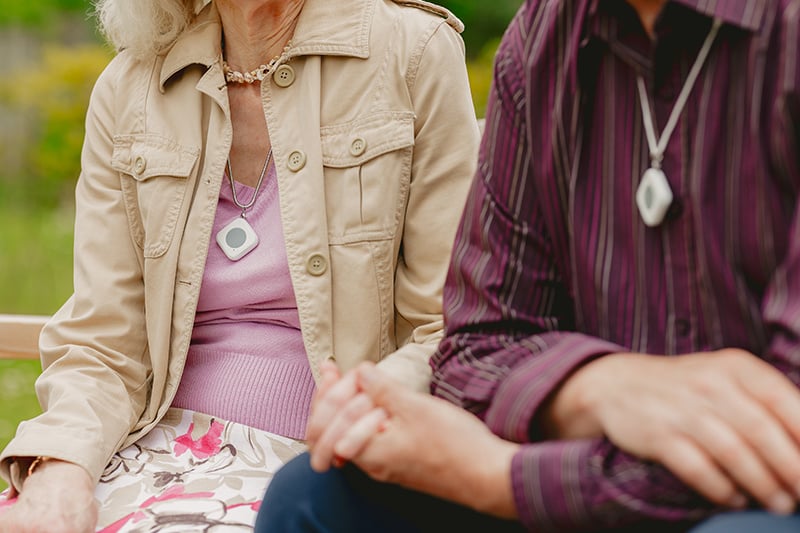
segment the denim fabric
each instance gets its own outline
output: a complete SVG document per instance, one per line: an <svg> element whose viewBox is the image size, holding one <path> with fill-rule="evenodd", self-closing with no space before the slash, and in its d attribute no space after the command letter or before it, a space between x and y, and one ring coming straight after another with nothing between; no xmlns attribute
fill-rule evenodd
<svg viewBox="0 0 800 533"><path fill-rule="evenodd" d="M330 470L322 475L310 469L309 454L303 454L286 464L272 479L259 512L254 533L308 533L312 532L339 533L411 533L441 531L508 533L525 531L521 524L498 519L446 501L404 489L395 485L376 482L353 466Z"/></svg>

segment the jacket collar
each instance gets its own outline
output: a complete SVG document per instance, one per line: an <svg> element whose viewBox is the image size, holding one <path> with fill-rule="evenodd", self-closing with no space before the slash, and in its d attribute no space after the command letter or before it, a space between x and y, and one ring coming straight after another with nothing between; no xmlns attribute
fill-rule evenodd
<svg viewBox="0 0 800 533"><path fill-rule="evenodd" d="M349 0L345 2L326 0L305 0L295 31L289 57L304 55L333 55L369 58L369 39L376 2L372 0ZM199 64L207 68L221 61L221 22L215 3L202 0L196 0L195 7L198 12L196 18L165 55L160 74L161 90L172 76L190 65Z"/></svg>

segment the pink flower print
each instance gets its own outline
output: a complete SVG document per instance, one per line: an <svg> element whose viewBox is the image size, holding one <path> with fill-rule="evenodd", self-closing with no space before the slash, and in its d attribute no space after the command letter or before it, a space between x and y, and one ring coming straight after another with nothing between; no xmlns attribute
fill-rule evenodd
<svg viewBox="0 0 800 533"><path fill-rule="evenodd" d="M174 441L174 446L175 454L179 457L184 454L187 450L191 451L195 458L200 459L205 459L219 452L222 442L220 438L224 425L214 420L211 425L207 433L196 440L192 438L191 434L194 428L194 422L190 423L187 433L177 437Z"/></svg>
<svg viewBox="0 0 800 533"><path fill-rule="evenodd" d="M16 497L12 499L8 498L9 494L8 489L0 494L0 513L2 513L5 507L9 507L15 503L17 499Z"/></svg>
<svg viewBox="0 0 800 533"><path fill-rule="evenodd" d="M135 524L144 520L146 516L143 510L148 508L157 503L182 499L208 499L214 496L213 492L184 493L184 486L173 486L164 491L162 494L148 498L140 505L138 510L123 517L117 521L98 531L98 533L118 533L128 523Z"/></svg>

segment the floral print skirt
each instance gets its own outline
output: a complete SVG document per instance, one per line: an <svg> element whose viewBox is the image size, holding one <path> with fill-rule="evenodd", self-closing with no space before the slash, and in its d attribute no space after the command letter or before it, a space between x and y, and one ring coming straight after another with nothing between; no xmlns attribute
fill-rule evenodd
<svg viewBox="0 0 800 533"><path fill-rule="evenodd" d="M207 415L173 407L158 425L139 441L115 454L102 475L95 493L99 506L98 533L137 533L248 532L252 530L266 488L273 475L282 465L306 450L306 446L300 441L280 436L237 423L219 420Z"/></svg>

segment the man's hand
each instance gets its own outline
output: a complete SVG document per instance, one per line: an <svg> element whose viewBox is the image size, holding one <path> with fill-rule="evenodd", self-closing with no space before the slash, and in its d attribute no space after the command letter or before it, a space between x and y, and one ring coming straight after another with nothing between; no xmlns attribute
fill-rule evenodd
<svg viewBox="0 0 800 533"><path fill-rule="evenodd" d="M40 465L32 475L25 480L21 493L15 503L0 510L0 533L93 533L97 522L97 506L93 496L94 489L90 476L82 467L63 461L52 460Z"/></svg>
<svg viewBox="0 0 800 533"><path fill-rule="evenodd" d="M568 412L560 403L578 398L581 406L573 410L583 413L582 427L589 433L599 429L617 446L634 455L659 462L692 488L719 505L741 507L747 503L743 494L750 495L771 511L783 514L793 511L800 491L800 391L779 371L750 353L734 349L672 357L659 357L637 354L614 354L597 359L577 371L562 387L550 408Z"/></svg>
<svg viewBox="0 0 800 533"><path fill-rule="evenodd" d="M446 401L407 389L386 376L371 364L365 363L358 368L358 386L377 408L384 412L386 419L363 417L362 423L354 424L339 440L336 446L337 455L352 461L376 480L395 483L504 518L516 518L516 512L511 483L511 461L519 445L504 441L491 433L482 421L470 413Z"/></svg>

